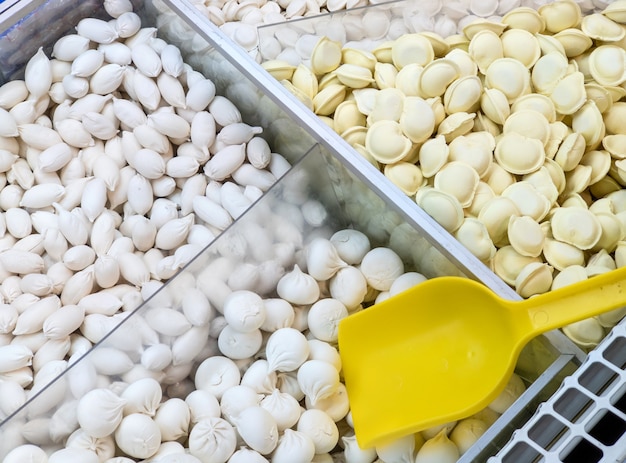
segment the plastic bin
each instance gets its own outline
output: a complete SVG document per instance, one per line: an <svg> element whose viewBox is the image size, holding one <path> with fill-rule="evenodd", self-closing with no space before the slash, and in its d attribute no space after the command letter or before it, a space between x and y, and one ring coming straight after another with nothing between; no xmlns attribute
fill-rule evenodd
<svg viewBox="0 0 626 463"><path fill-rule="evenodd" d="M502 297L515 300L521 297L461 246L444 231L409 198L391 185L384 176L361 157L356 155L351 147L272 77L254 65L255 55L248 53L227 37L193 7L186 4L174 7L189 24L215 46L226 52L224 58L243 75L256 82L258 86L301 126L310 129L314 137L333 154L332 159L371 190L376 192L391 207L397 206L400 213L425 237L435 235L434 245L438 249L467 275L480 280ZM538 405L555 391L563 377L569 374L585 357L584 353L559 331L553 331L536 339L530 349L535 353L524 352L518 366L526 365L532 370L537 364L544 373L536 378L532 374L525 378L534 383L528 390L483 436L461 459L462 462L481 461L496 452L511 433L530 418ZM396 17L401 18L407 14L406 5L420 5L419 3L399 1L334 13L298 20L289 21L259 28L259 37L262 44L264 35L287 29L296 31L298 35L314 32L316 25L325 32L330 18L340 21L342 17L353 16L358 20L367 12L377 8L390 9ZM555 347L564 355L558 360L542 363L539 358L547 359L545 354ZM339 198L355 199L349 194L338 194ZM446 248L440 249L442 243Z"/></svg>
<svg viewBox="0 0 626 463"><path fill-rule="evenodd" d="M623 449L625 432L623 409L616 409L615 405L623 402L624 389L623 372L616 370L618 346L623 344L621 336L624 329L624 320L612 330L607 329L608 334L602 344L592 351L582 366L572 376L567 378L558 391L544 403L540 400L534 401L512 422L518 425L529 420L513 437L503 450L488 461L517 462L623 461L625 457ZM385 42L396 38L403 33L436 31L443 35L457 33L456 27L445 23L445 13L462 16L465 25L479 17L465 17L470 6L451 1L437 6L425 2L399 0L280 23L259 26L259 48L250 53L260 64L273 59L284 60L296 67L300 64L310 67L310 61L306 58L307 45L323 35L346 46L371 51ZM491 430L460 461L483 461L497 448L494 442L498 442ZM588 2L577 1L585 15L603 10L611 1ZM373 27L373 18L379 15L391 23L385 35L378 35ZM494 15L504 15L507 11L504 1ZM608 345L614 358L606 362ZM536 1L535 8L545 3ZM593 386L584 385L585 380ZM533 414L534 406L539 409ZM441 12L430 10L440 8ZM270 49L270 54L263 53ZM618 367L623 369L623 362Z"/></svg>
<svg viewBox="0 0 626 463"><path fill-rule="evenodd" d="M389 246L401 255L407 269L415 268L430 277L452 274L462 274L481 281L502 296L514 299L518 296L419 208L415 203L389 184L387 180L367 162L354 156L351 148L270 76L248 55L228 39L192 6L184 1L156 1L152 2L134 2L136 10L142 17L145 25L156 25L160 36L182 49L186 61L215 82L219 93L231 98L241 110L247 123L264 126L264 135L275 150L288 158L295 166L257 203L151 299L116 327L111 326L98 348L76 361L66 372L62 362L30 398L26 405L0 421L0 440L4 454L21 441L21 428L25 423L50 424L55 413L70 410L73 396L67 394L72 384L79 387L73 374L80 375L81 368L88 369L95 352L121 337L133 342L138 340L123 335L136 327L142 313L179 286L183 288L210 262L225 252L234 253L231 240L238 241L246 229L263 223L268 212L287 214L285 204L294 198L318 201L328 213L325 226L301 231L307 238L343 227L353 227L366 233L373 244ZM484 459L486 455L493 455L510 436L534 411L538 403L556 390L563 376L571 373L585 356L562 335L556 331L536 339L523 351L517 370L530 386L527 391L488 431L464 459ZM43 44L51 45L58 37L69 32L81 17L102 15L101 1L73 2L51 0L47 2L32 2L21 17L0 22L0 67L3 81L19 76L27 59ZM166 381L181 383L188 388L188 377L177 370ZM250 256L242 254L240 258L245 262Z"/></svg>
<svg viewBox="0 0 626 463"><path fill-rule="evenodd" d="M36 383L29 401L0 423L0 454L4 455L19 444L31 442L23 434L33 439L33 428L51 430L50 439L56 442L38 442L45 448L62 441L74 430L76 409L79 399L96 388L106 386L114 390L141 377L153 377L162 384L165 396L183 398L194 389L193 374L203 360L219 353L216 338L203 333L206 344L196 342L192 361L170 366L162 371L147 372L141 362L141 353L156 342L171 343L174 355L182 355L175 346L182 346L193 335L169 336L163 334L157 339L144 336L152 311L166 307L181 313L184 294L191 289L201 289L215 306L219 306L221 284L210 277L207 269L223 258L236 262L221 279L240 278L242 268L261 267L279 257L259 246L259 230L265 230L278 243L286 232L273 224L293 217L294 197L324 206L325 219L312 225L306 221L292 229L299 233L303 244L318 236L329 237L333 232L346 228L360 229L347 204L341 201L337 192L350 188L352 192L367 196L373 210L384 211L386 204L367 189L344 168L328 169L326 165L334 163L331 155L316 145L256 203L199 255L164 285L159 287L149 299L134 311L117 314L117 321L95 346L85 353L73 356L69 364L64 361L55 361L48 365L43 383ZM561 382L561 377L575 370L577 362L573 354L564 354L540 336L524 349L516 371L531 385L523 396L489 430L485 448L476 448L477 459L494 454L517 427L517 423L535 410L536 404ZM388 246L405 258L405 270L421 270L412 262L413 253L407 255L407 242L440 268L454 274L459 271L397 214L391 213L377 221L376 234L370 233L374 221L368 220L367 234L373 246ZM274 286L270 283L264 297L275 297Z"/></svg>

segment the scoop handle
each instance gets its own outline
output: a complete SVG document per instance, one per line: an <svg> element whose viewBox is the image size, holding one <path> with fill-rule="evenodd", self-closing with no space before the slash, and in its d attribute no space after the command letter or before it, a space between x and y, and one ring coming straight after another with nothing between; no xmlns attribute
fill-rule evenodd
<svg viewBox="0 0 626 463"><path fill-rule="evenodd" d="M516 304L527 312L533 332L530 337L597 315L619 308L626 305L626 266L616 269L538 296L532 297Z"/></svg>

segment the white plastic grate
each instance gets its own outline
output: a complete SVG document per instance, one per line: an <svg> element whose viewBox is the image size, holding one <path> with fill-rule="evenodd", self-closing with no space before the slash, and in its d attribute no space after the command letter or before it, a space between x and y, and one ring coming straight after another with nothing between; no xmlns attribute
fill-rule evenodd
<svg viewBox="0 0 626 463"><path fill-rule="evenodd" d="M565 379L559 388L549 400L541 404L531 419L521 428L515 431L511 439L488 463L535 463L622 462L626 460L626 318L610 332L597 348L593 350L575 373Z"/></svg>

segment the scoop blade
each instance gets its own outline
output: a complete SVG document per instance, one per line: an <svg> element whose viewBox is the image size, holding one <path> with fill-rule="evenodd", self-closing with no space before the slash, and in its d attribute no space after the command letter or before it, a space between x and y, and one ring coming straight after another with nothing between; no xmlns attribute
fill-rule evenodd
<svg viewBox="0 0 626 463"><path fill-rule="evenodd" d="M366 448L437 425L469 416L485 407L502 391L511 375L520 350L518 332L507 304L483 285L468 279L456 277L441 277L429 280L385 301L342 320L339 327L339 347L356 436L360 446Z"/></svg>

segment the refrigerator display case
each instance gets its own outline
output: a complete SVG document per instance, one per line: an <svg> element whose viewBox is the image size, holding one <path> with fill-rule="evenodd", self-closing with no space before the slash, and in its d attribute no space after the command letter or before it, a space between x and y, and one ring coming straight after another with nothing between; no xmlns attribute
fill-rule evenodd
<svg viewBox="0 0 626 463"><path fill-rule="evenodd" d="M99 343L91 350L75 357L70 364L64 360L50 366L47 377L30 394L26 403L5 416L0 424L4 454L24 440L23 426L57 422L76 405L76 389L83 395L97 385L80 381L108 348L131 338L128 334L140 328L144 315L182 288L195 285L204 268L225 255L239 259L241 264L259 264L252 255L238 254L248 230L267 225L267 217L275 214L289 221L294 207L309 201L320 206L324 220L314 225L298 222L303 243L319 235L324 236L343 228L353 228L366 234L374 246L388 246L401 256L406 269L418 271L430 278L445 275L462 275L480 281L502 297L519 300L518 295L388 180L366 160L355 155L351 147L263 69L251 56L231 41L190 3L181 1L157 0L133 3L145 26L155 27L159 37L179 47L186 62L215 83L218 94L225 95L238 106L246 123L263 127L263 135L274 151L282 154L293 166L277 183L221 235L140 307L109 324ZM564 377L573 373L586 355L559 332L552 332L533 340L522 353L515 371L526 381L527 391L489 429L460 461L480 461L496 453L510 437L558 387ZM48 50L57 38L72 31L79 19L89 16L105 17L101 1L73 2L51 0L30 2L20 15L3 17L0 25L0 65L2 82L22 77L26 61L42 46ZM189 389L175 389L179 382L189 388L189 375L195 366L188 371L171 369L170 376L158 376L167 392L168 386L173 396ZM126 347L135 354L128 356L136 367L137 351L146 348L133 340ZM198 353L194 363L217 353L213 346ZM111 375L109 382L125 381L121 376ZM63 440L62 433L55 438Z"/></svg>

